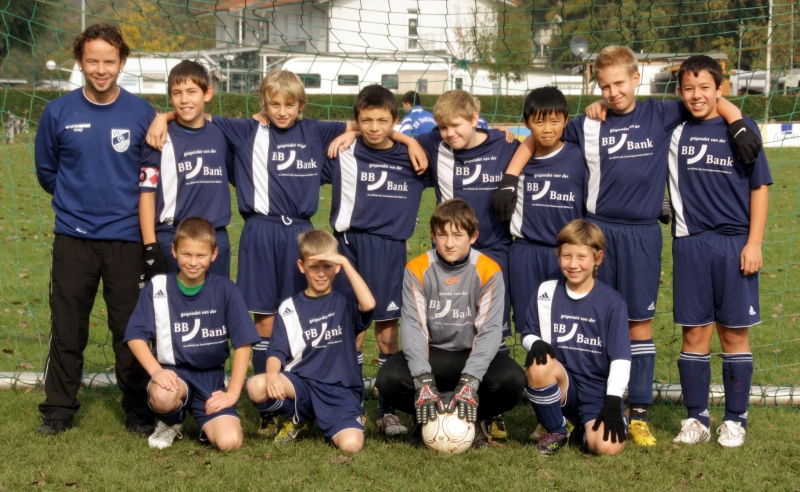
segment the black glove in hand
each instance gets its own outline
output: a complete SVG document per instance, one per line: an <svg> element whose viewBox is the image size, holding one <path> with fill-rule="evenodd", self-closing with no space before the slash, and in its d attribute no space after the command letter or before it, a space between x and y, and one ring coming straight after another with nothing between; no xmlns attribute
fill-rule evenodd
<svg viewBox="0 0 800 492"><path fill-rule="evenodd" d="M517 190L519 181L519 177L507 173L504 174L499 186L492 198L492 206L495 213L498 218L503 221L509 221L515 211L518 194Z"/></svg>
<svg viewBox="0 0 800 492"><path fill-rule="evenodd" d="M431 373L426 373L414 378L415 398L414 402L416 417L416 421L421 424L425 424L430 420L435 420L437 412L444 413L445 409L435 385L435 378Z"/></svg>
<svg viewBox="0 0 800 492"><path fill-rule="evenodd" d="M547 362L547 357L548 353L554 360L556 357L556 353L553 347L548 343L542 340L536 340L531 347L526 358L525 365L526 368L530 366L535 362L538 365L545 365Z"/></svg>
<svg viewBox="0 0 800 492"><path fill-rule="evenodd" d="M760 139L757 134L752 131L747 125L743 118L728 125L728 130L733 140L734 148L738 157L744 164L749 166L754 164L758 155L762 148L762 144Z"/></svg>
<svg viewBox="0 0 800 492"><path fill-rule="evenodd" d="M158 243L150 243L144 245L143 268L143 279L146 283L155 276L159 274L163 274L169 271L166 259L162 256Z"/></svg>
<svg viewBox="0 0 800 492"><path fill-rule="evenodd" d="M662 202L662 209L661 214L657 220L665 225L670 223L673 217L673 211L670 200L667 195L665 195Z"/></svg>
<svg viewBox="0 0 800 492"><path fill-rule="evenodd" d="M622 442L626 441L625 428L622 413L622 398L618 396L606 395L605 402L598 415L592 428L593 431L597 431L602 422L604 426L603 440L608 442L610 434L612 443Z"/></svg>
<svg viewBox="0 0 800 492"><path fill-rule="evenodd" d="M447 408L447 413L453 413L458 406L458 418L465 419L469 422L475 422L477 419L477 410L479 402L478 389L480 382L475 378L466 374L462 374L454 391L453 396Z"/></svg>

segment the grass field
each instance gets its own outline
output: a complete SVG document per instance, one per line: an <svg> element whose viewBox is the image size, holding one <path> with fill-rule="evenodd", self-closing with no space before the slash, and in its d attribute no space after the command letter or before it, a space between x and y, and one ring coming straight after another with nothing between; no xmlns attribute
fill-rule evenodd
<svg viewBox="0 0 800 492"><path fill-rule="evenodd" d="M6 462L0 473L0 490L17 490L34 486L72 490L189 490L292 490L404 490L461 486L468 490L527 489L599 490L618 489L800 490L800 414L796 408L753 408L746 447L736 452L710 445L689 448L672 446L671 438L679 431L683 408L657 404L650 413L660 443L654 450L630 447L617 459L587 457L573 448L551 460L539 457L525 440L536 424L534 414L521 405L507 415L511 438L505 448L472 452L455 459L412 448L403 440L391 441L380 438L371 422L367 429L368 444L362 453L345 461L314 432L303 442L281 448L255 436L255 413L245 401L239 402L247 438L243 450L224 456L196 443L197 426L188 426L186 440L162 452L151 451L143 440L124 433L121 412L115 391L82 391L83 409L77 414L77 429L55 438L40 438L31 432L40 419L35 407L44 397L39 391L0 392L0 418L5 423L0 433ZM47 299L53 215L48 195L39 188L33 171L33 146L26 142L0 146L0 349L0 372L42 371L46 357L49 313ZM753 384L796 385L800 382L800 335L797 322L800 312L800 238L800 149L768 149L774 179L765 251L765 267L760 276L763 323L750 331L756 367ZM658 356L656 379L662 382L678 382L676 362L680 347L680 331L671 322L671 241L665 228L662 285L654 328ZM93 315L85 372L106 372L113 362L103 303L99 297ZM427 221L435 199L428 189L420 214L420 226L411 242L410 257L428 248ZM326 226L331 189L323 188L318 225ZM230 229L235 273L236 248L243 221L237 215ZM720 382L720 357L713 357L714 382ZM374 344L367 344L366 364L376 357ZM368 403L369 422L374 421L375 402ZM365 367L365 375L375 375L375 367ZM712 414L719 419L723 410L714 407ZM521 347L514 346L514 355L521 358ZM719 352L717 341L711 350Z"/></svg>

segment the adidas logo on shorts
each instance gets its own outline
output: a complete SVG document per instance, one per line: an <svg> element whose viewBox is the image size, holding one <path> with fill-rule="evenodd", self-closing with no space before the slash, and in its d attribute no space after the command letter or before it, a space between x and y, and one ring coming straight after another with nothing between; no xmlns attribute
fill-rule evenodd
<svg viewBox="0 0 800 492"><path fill-rule="evenodd" d="M387 307L387 311L394 311L399 309L399 308L392 300L389 305Z"/></svg>
<svg viewBox="0 0 800 492"><path fill-rule="evenodd" d="M647 310L651 311L655 310L655 303L653 302L651 302L647 309Z"/></svg>
<svg viewBox="0 0 800 492"><path fill-rule="evenodd" d="M749 315L754 316L757 314L754 309L753 306L750 306L749 313Z"/></svg>
<svg viewBox="0 0 800 492"><path fill-rule="evenodd" d="M537 300L549 301L550 299L547 293L545 292L537 298L539 299Z"/></svg>
<svg viewBox="0 0 800 492"><path fill-rule="evenodd" d="M157 293L154 294L154 299L166 298L166 296L163 291L164 290L159 289Z"/></svg>

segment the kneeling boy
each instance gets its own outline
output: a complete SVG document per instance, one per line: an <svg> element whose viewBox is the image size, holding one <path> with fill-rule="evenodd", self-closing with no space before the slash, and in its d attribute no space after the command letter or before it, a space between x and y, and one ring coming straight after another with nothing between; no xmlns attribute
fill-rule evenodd
<svg viewBox="0 0 800 492"><path fill-rule="evenodd" d="M366 284L346 258L337 253L338 242L328 231L310 230L299 235L298 242L301 257L296 263L308 282L306 289L281 303L267 354L266 373L254 376L247 384L248 395L261 414L277 414L292 419L292 424L283 427L275 441L291 441L315 419L325 437L331 439L334 445L345 452L358 452L364 444L363 397L364 390L355 345L356 334L369 326L375 301ZM354 296L341 293L332 288L334 278L342 268L352 287Z"/></svg>
<svg viewBox="0 0 800 492"><path fill-rule="evenodd" d="M148 387L149 403L158 420L155 432L148 438L149 446L162 449L171 445L176 437L181 438L180 431L188 410L202 429L200 439L208 441L220 451L232 451L242 446L243 436L238 414L235 407L243 387L249 362L251 345L260 341L240 293L231 280L207 272L217 253L215 229L209 221L201 217L191 217L182 221L175 232L172 251L177 260L179 272L155 276L142 290L138 303L127 327L125 339L134 355L151 377ZM235 348L230 382L226 391L224 365L230 353L228 340Z"/></svg>
<svg viewBox="0 0 800 492"><path fill-rule="evenodd" d="M526 360L527 396L541 424L548 432L540 437L536 448L544 455L553 454L567 444L566 417L575 422L577 433L583 426L585 443L591 453L614 455L623 450L627 430L622 397L629 379L631 363L631 351L625 302L620 294L594 278L603 258L605 240L599 226L578 218L566 225L556 237L559 264L565 278L543 282L529 306L525 325L521 332L523 347L529 352Z"/></svg>

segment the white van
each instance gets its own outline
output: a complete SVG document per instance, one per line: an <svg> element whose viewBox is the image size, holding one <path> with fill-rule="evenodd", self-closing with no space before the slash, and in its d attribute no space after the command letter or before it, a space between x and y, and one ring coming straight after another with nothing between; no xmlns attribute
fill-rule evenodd
<svg viewBox="0 0 800 492"><path fill-rule="evenodd" d="M178 58L128 58L118 79L118 85L130 92L136 94L167 94L167 80L170 70L183 60ZM85 82L83 74L78 68L76 63L69 78L68 90L84 86ZM197 60L208 68L206 60Z"/></svg>

